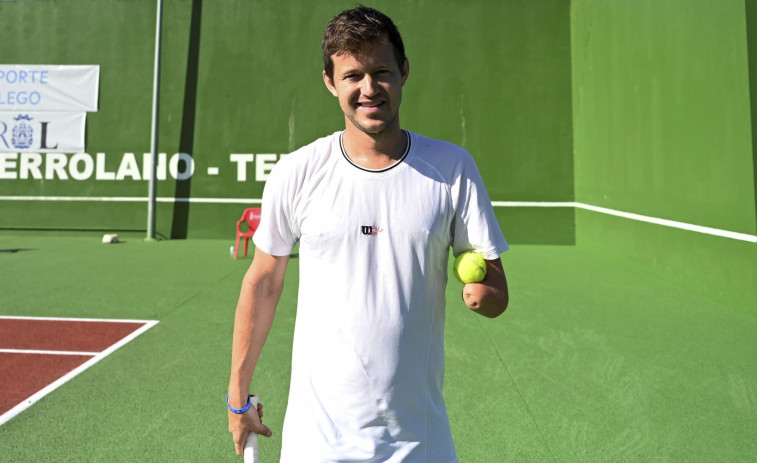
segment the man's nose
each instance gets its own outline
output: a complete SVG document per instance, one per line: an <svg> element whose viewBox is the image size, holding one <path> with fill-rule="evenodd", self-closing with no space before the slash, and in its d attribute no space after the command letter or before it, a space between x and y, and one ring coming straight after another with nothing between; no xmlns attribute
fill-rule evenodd
<svg viewBox="0 0 757 463"><path fill-rule="evenodd" d="M361 90L362 94L369 97L375 95L378 91L378 87L377 82L370 74L366 74L363 79L361 83Z"/></svg>

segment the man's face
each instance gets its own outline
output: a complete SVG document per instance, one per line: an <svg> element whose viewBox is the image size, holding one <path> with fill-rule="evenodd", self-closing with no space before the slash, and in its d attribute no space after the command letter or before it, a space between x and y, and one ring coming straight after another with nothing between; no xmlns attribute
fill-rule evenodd
<svg viewBox="0 0 757 463"><path fill-rule="evenodd" d="M370 134L378 134L399 123L397 116L401 101L402 88L408 76L409 66L406 60L402 69L399 68L394 55L393 47L390 43L376 42L366 54L356 55L344 54L332 55L333 67L333 80L324 72L324 81L332 94L337 97L348 122L363 132Z"/></svg>

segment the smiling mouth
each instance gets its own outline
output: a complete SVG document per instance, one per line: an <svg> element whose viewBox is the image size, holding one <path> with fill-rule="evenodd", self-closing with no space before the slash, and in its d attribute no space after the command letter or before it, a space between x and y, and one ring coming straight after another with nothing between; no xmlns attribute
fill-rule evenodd
<svg viewBox="0 0 757 463"><path fill-rule="evenodd" d="M384 104L384 102L378 102L362 103L358 102L356 106L363 108L372 109L382 107Z"/></svg>

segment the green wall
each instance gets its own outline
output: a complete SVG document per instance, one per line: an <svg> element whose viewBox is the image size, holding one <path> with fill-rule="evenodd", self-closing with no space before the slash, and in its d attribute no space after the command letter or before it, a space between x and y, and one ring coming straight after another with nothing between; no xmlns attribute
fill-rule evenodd
<svg viewBox="0 0 757 463"><path fill-rule="evenodd" d="M573 4L573 58L576 201L744 233L754 234L755 228L746 32L743 0L588 1L576 0Z"/></svg>
<svg viewBox="0 0 757 463"><path fill-rule="evenodd" d="M164 12L159 147L170 158L177 153L191 153L195 174L181 182L169 177L159 183L158 232L162 237L231 237L241 210L261 197L263 182L256 179L257 157L246 165L247 181L240 181L232 154L280 155L343 128L343 115L321 80L320 36L329 19L355 2L212 0L166 0ZM403 97L402 120L404 128L462 145L475 155L493 201L569 201L573 200L569 1L451 1L396 0L371 3L394 18L404 37L412 71ZM101 68L100 112L88 114L86 148L90 156L105 152L107 171L117 172L127 153L133 153L141 167L142 153L149 151L155 1L81 0L62 2L42 0L31 2L0 2L0 42L13 45L0 48L0 62L8 64L99 64ZM0 228L145 229L147 212L144 200L109 202L0 201ZM81 181L53 179L7 179L0 181L0 196L54 196L144 198L147 194L147 180L130 178L119 181L91 179ZM496 208L506 235L511 242L574 243L573 211L566 209ZM217 199L217 203L173 202L170 198ZM224 203L224 199L250 200L249 204ZM218 168L219 175L208 175L208 167ZM179 171L188 168L182 160Z"/></svg>
<svg viewBox="0 0 757 463"><path fill-rule="evenodd" d="M755 235L755 176L751 125L749 57L745 3L741 0L699 0L631 1L573 0L571 10L575 188L577 202L674 221ZM626 256L663 277L676 280L708 297L733 301L753 312L757 296L757 246L753 243L605 216L581 210L576 212L577 244Z"/></svg>
<svg viewBox="0 0 757 463"><path fill-rule="evenodd" d="M463 145L475 156L493 201L579 203L746 234L757 234L757 151L753 138L757 100L757 5L756 0L543 0L471 1L379 0L371 4L394 17L405 39L412 70L403 97L402 120L404 128ZM171 238L233 238L234 224L243 209L259 200L265 182L255 172L279 156L343 127L342 114L321 81L320 35L328 19L354 2L213 0L165 0L160 117L160 150L170 158L188 152L195 173L181 181L168 176L158 184L158 236ZM105 152L105 170L116 172L131 152L138 163L149 148L155 2L130 0L0 1L0 62L7 64L100 64L100 112L87 114L86 150L92 157ZM698 292L751 309L757 296L757 246L753 243L679 230L568 207L496 207L504 232L511 243L577 244L589 250L614 254ZM142 231L146 228L147 180L126 177L122 180L0 179L0 196L33 196L120 199L116 201L0 201L0 228ZM247 155L252 163L234 162L234 155ZM175 167L184 172L189 165L183 160Z"/></svg>

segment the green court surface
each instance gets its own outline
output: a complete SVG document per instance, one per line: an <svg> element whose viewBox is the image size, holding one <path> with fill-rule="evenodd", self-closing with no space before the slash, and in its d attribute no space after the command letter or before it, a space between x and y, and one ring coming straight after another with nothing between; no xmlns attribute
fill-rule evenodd
<svg viewBox="0 0 757 463"><path fill-rule="evenodd" d="M448 287L446 398L460 460L465 463L489 462L752 461L757 453L757 318L711 298L658 280L644 271L580 246L516 245L502 257L511 288L511 308L494 321L469 313L460 300L460 284L451 280ZM137 319L156 320L160 323L0 427L0 462L95 462L238 461L227 429L225 395L228 379L233 318L241 280L251 258L234 261L228 253L232 240L188 240L145 242L142 236L125 236L123 244L101 245L100 235L0 232L0 315ZM296 302L297 258L292 258L275 324L258 366L253 386L266 406L265 420L275 436L260 442L263 463L277 461L281 427L287 396L291 341Z"/></svg>

